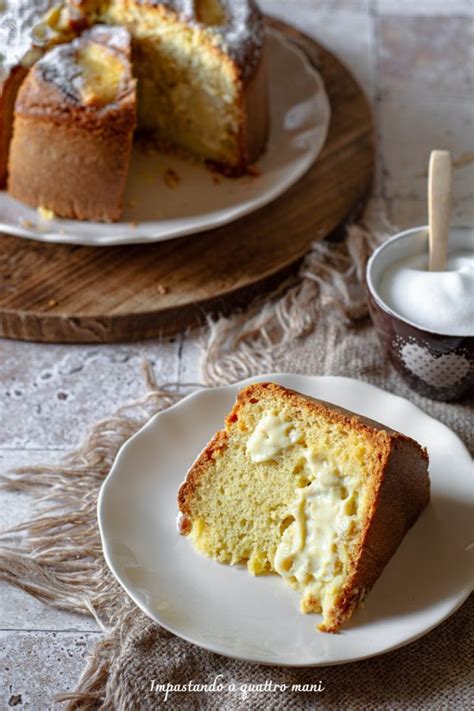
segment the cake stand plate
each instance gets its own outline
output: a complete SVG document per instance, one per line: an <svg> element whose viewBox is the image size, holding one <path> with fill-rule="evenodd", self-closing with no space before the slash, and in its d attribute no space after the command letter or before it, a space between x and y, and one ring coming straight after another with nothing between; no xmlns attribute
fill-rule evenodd
<svg viewBox="0 0 474 711"><path fill-rule="evenodd" d="M283 33L303 51L322 76L331 105L331 121L326 143L318 159L291 189L269 205L230 224L189 237L159 243L115 246L104 248L37 242L0 234L0 336L25 340L74 343L127 341L173 334L201 323L207 313L227 312L246 303L254 296L274 286L293 271L314 240L324 239L361 211L369 191L374 165L374 134L371 114L367 99L350 72L335 56L313 40L283 22L268 18L268 24Z"/></svg>

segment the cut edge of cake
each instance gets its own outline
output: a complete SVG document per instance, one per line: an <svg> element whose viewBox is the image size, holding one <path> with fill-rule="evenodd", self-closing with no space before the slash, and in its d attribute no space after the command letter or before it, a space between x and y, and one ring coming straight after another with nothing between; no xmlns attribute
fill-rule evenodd
<svg viewBox="0 0 474 711"><path fill-rule="evenodd" d="M138 82L138 130L158 140L158 145L172 148L203 161L227 176L241 176L263 152L268 138L269 118L263 18L254 0L234 0L235 8L227 18L233 3L222 3L223 14L218 23L206 22L197 2L197 16L190 19L171 3L140 3L133 0L126 4L113 1L104 4L97 14L99 21L126 26L134 38L134 67ZM248 7L246 22L253 24L246 29L244 22L231 15ZM233 40L241 34L241 45L233 46Z"/></svg>

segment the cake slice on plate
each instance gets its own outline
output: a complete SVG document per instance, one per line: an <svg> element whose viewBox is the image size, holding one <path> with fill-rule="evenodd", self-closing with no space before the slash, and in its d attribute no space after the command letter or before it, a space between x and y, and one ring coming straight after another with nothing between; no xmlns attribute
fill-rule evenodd
<svg viewBox="0 0 474 711"><path fill-rule="evenodd" d="M407 532L430 500L427 452L417 442L382 425L325 402L316 400L273 383L258 383L242 389L225 423L225 429L218 431L190 469L178 495L180 533L190 537L197 549L209 557L227 564L245 563L252 574L277 573L292 587L301 593L301 611L322 613L321 631L335 632L346 622L374 584Z"/></svg>
<svg viewBox="0 0 474 711"><path fill-rule="evenodd" d="M33 207L45 208L59 216L84 220L113 221L120 217L131 151L133 133L136 122L136 91L130 65L130 36L124 28L98 25L73 41L51 49L31 68L19 91L15 106L14 126L9 159L8 191L16 198Z"/></svg>

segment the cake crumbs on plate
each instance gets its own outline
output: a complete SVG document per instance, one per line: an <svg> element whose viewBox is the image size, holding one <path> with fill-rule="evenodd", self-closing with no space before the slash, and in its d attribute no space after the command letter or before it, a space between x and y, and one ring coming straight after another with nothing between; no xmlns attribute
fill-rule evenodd
<svg viewBox="0 0 474 711"><path fill-rule="evenodd" d="M58 302L54 299L52 298L48 300L47 305L47 306L51 308L57 305Z"/></svg>
<svg viewBox="0 0 474 711"><path fill-rule="evenodd" d="M56 216L53 210L50 209L46 207L40 205L37 209L37 211L40 217L41 218L45 220L51 220L55 218Z"/></svg>
<svg viewBox="0 0 474 711"><path fill-rule="evenodd" d="M165 295L169 292L169 288L166 286L162 284L158 284L156 288L159 295Z"/></svg>
<svg viewBox="0 0 474 711"><path fill-rule="evenodd" d="M247 167L246 173L252 177L260 177L261 175L261 170L255 165L251 165Z"/></svg>
<svg viewBox="0 0 474 711"><path fill-rule="evenodd" d="M180 181L180 176L172 169L169 168L164 171L163 179L167 187L174 189L179 185Z"/></svg>
<svg viewBox="0 0 474 711"><path fill-rule="evenodd" d="M26 229L31 229L34 227L34 223L31 220L23 218L20 218L19 221L20 226Z"/></svg>

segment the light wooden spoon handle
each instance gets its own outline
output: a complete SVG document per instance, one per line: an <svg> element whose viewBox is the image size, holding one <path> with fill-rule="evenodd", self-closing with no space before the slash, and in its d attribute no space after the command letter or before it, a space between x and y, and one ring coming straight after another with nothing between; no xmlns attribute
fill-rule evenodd
<svg viewBox="0 0 474 711"><path fill-rule="evenodd" d="M449 151L435 150L431 152L429 167L428 188L429 243L429 271L445 271L447 257L451 203L451 157Z"/></svg>

